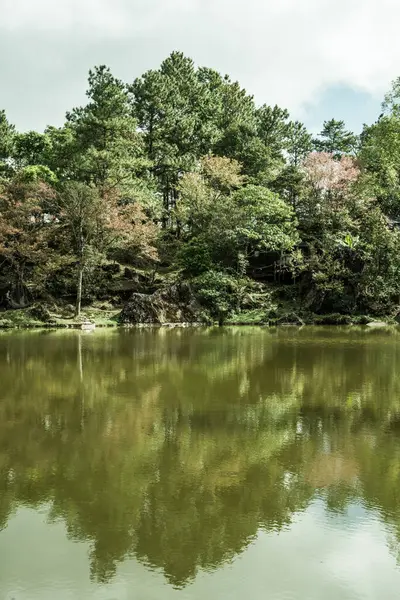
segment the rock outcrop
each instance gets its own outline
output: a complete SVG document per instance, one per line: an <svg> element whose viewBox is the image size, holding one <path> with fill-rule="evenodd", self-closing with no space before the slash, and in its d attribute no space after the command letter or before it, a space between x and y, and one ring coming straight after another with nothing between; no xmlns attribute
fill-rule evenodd
<svg viewBox="0 0 400 600"><path fill-rule="evenodd" d="M134 293L119 315L119 323L124 325L147 324L186 323L195 323L204 321L204 312L196 300L188 283L178 283L172 285L167 288L161 289L150 295L139 293Z"/></svg>

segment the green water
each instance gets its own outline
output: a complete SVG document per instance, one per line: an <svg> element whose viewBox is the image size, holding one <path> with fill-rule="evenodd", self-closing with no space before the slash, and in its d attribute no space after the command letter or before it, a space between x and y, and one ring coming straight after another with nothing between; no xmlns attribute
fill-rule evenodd
<svg viewBox="0 0 400 600"><path fill-rule="evenodd" d="M117 330L93 332L37 332L0 334L0 600L195 600L398 600L400 590L400 330L282 329L230 328L207 330Z"/></svg>

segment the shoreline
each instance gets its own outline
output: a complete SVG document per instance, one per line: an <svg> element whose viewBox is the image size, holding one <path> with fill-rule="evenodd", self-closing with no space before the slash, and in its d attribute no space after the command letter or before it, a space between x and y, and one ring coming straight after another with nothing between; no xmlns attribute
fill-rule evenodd
<svg viewBox="0 0 400 600"><path fill-rule="evenodd" d="M168 329L177 328L224 327L232 326L239 327L244 326L272 327L337 326L351 327L356 326L366 326L372 328L381 328L400 325L399 320L391 315L339 314L341 313L317 314L305 311L298 307L286 307L271 314L269 310L244 311L219 320L211 315L193 315L193 319L185 320L182 306L177 306L176 312L184 318L167 320L168 316L164 313L144 315L146 318L141 322L139 314L130 321L126 319L121 319L121 307L101 307L94 305L83 308L80 318L74 317L71 311L65 312L54 306L52 310L47 309L40 305L22 309L13 309L0 311L0 330L68 329L83 330L122 328L163 328Z"/></svg>
<svg viewBox="0 0 400 600"><path fill-rule="evenodd" d="M331 327L351 328L360 327L372 330L388 328L399 327L399 323L391 321L371 321L368 323L359 323L355 322L345 323L336 323L306 322L301 324L295 323L281 323L277 324L261 323L250 323L234 321L235 322L227 322L221 325L217 322L209 323L187 323L183 322L173 323L146 323L124 324L95 324L90 328L82 327L80 323L69 324L71 325L54 323L50 324L43 323L27 324L0 324L0 332L28 330L55 330L93 331L111 329L195 329L216 327L220 328L237 327L259 327L269 329L278 329L293 328L300 329L304 327L316 327L318 328Z"/></svg>

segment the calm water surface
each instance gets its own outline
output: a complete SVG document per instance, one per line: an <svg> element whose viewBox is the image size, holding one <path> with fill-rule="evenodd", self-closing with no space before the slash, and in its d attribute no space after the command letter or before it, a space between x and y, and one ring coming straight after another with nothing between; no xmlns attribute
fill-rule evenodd
<svg viewBox="0 0 400 600"><path fill-rule="evenodd" d="M400 330L282 329L233 328L208 330L166 330L0 333L0 600L365 600L398 600L400 592Z"/></svg>

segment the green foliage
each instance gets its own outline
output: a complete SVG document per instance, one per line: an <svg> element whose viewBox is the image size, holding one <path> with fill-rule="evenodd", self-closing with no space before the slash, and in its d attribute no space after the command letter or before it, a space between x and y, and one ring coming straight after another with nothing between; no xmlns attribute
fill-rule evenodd
<svg viewBox="0 0 400 600"><path fill-rule="evenodd" d="M358 248L363 264L363 268L359 280L359 303L374 314L388 314L399 303L400 295L400 231L388 229L387 220L378 207L374 207L362 215Z"/></svg>
<svg viewBox="0 0 400 600"><path fill-rule="evenodd" d="M267 320L266 315L266 310L262 309L245 310L247 311L232 314L227 318L226 323L227 325L231 324L248 325L262 325L266 324Z"/></svg>
<svg viewBox="0 0 400 600"><path fill-rule="evenodd" d="M14 126L9 123L4 110L0 110L0 179L9 176L12 172L13 168L12 160L14 153L16 131Z"/></svg>
<svg viewBox="0 0 400 600"><path fill-rule="evenodd" d="M199 80L193 61L180 53L174 52L162 64L158 71L149 71L135 81L130 87L132 108L143 136L145 148L152 165L152 171L158 180L163 197L164 213L164 224L169 223L170 210L175 209L176 199L176 188L180 174L192 170L196 163L196 159L212 150L213 143L218 134L216 128L211 121L212 111L211 98L206 87Z"/></svg>
<svg viewBox="0 0 400 600"><path fill-rule="evenodd" d="M350 154L356 152L358 141L357 136L346 130L344 121L332 119L328 121L324 121L323 128L317 139L314 140L314 146L317 151L322 152L327 152L332 154L336 157L339 157L344 154Z"/></svg>
<svg viewBox="0 0 400 600"><path fill-rule="evenodd" d="M196 276L207 271L211 268L212 262L210 247L204 239L200 238L193 238L180 247L177 257L177 265L182 268L185 274Z"/></svg>
<svg viewBox="0 0 400 600"><path fill-rule="evenodd" d="M89 101L86 106L73 109L67 116L67 123L71 129L74 140L75 162L75 178L88 184L94 184L103 194L117 187L126 193L130 192L135 183L135 176L139 173L143 172L148 165L143 154L141 138L137 131L137 121L131 114L127 89L121 81L113 77L109 69L102 65L89 73L89 86L87 93Z"/></svg>
<svg viewBox="0 0 400 600"><path fill-rule="evenodd" d="M298 167L301 163L312 150L313 148L313 143L311 134L307 131L306 127L299 121L289 123L287 127L284 142L289 161L289 166Z"/></svg>
<svg viewBox="0 0 400 600"><path fill-rule="evenodd" d="M0 250L0 275L7 283L0 302L9 302L8 295L22 295L9 289L11 260L24 265L22 287L34 300L45 289L68 296L81 283L73 281L74 268L84 276L83 297L112 293L100 272L103 259L119 261L128 268L145 264L152 272L177 273L184 278L214 277L197 288L202 299L216 314L223 310L240 312L249 277L271 285L283 283L293 299L308 310L333 313L364 311L379 314L400 312L399 270L400 178L400 80L395 81L383 104L383 113L375 124L365 127L360 139L347 130L343 121L327 120L315 141L302 123L290 120L288 111L278 106L257 106L252 96L236 82L208 67L197 67L191 58L174 51L157 69L149 70L128 86L103 65L89 71L87 103L68 112L62 128L48 127L44 133L16 131L0 111L0 180L5 191L0 218L4 242ZM26 258L36 256L38 240L32 234L39 219L55 259L38 269L39 262ZM129 298L129 290L141 291L140 283L127 282L125 298ZM18 239L24 241L21 257L16 250ZM60 275L60 265L69 261L69 267ZM245 309L257 310L262 307L252 304ZM40 285L35 273L42 272Z"/></svg>
<svg viewBox="0 0 400 600"><path fill-rule="evenodd" d="M373 126L365 127L361 137L362 143L360 158L365 170L365 177L370 193L377 197L384 211L395 219L400 213L400 116L393 114L392 115L382 116Z"/></svg>
<svg viewBox="0 0 400 600"><path fill-rule="evenodd" d="M191 281L195 292L199 300L209 311L215 318L219 318L221 314L228 314L236 309L240 295L241 282L236 277L220 271L211 270L200 275Z"/></svg>
<svg viewBox="0 0 400 600"><path fill-rule="evenodd" d="M391 89L385 96L382 105L383 114L381 116L385 115L400 116L400 77L397 77L392 83Z"/></svg>
<svg viewBox="0 0 400 600"><path fill-rule="evenodd" d="M298 240L295 225L293 211L278 195L263 187L250 185L233 193L231 202L232 210L231 217L236 227L231 234L236 244L237 250L244 252L249 256L258 250L267 251L288 251L292 249Z"/></svg>
<svg viewBox="0 0 400 600"><path fill-rule="evenodd" d="M16 177L20 181L28 183L38 183L43 182L50 185L55 185L58 181L57 177L48 167L41 164L30 164L20 169Z"/></svg>
<svg viewBox="0 0 400 600"><path fill-rule="evenodd" d="M26 133L18 133L15 137L14 157L19 167L42 165L46 163L46 158L51 150L51 142L50 137L46 134L42 134L34 131L30 131Z"/></svg>

